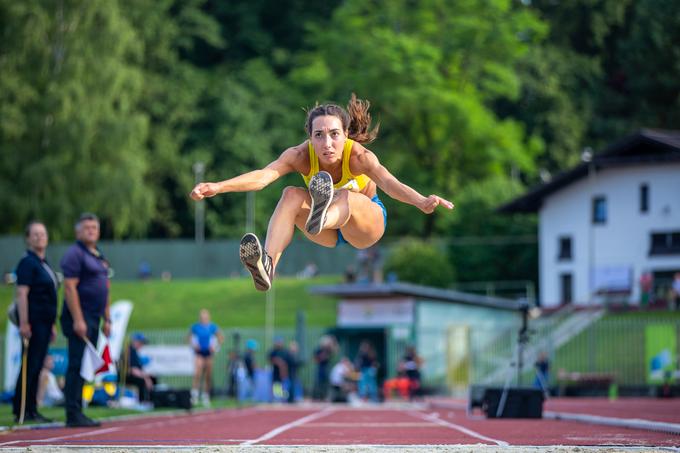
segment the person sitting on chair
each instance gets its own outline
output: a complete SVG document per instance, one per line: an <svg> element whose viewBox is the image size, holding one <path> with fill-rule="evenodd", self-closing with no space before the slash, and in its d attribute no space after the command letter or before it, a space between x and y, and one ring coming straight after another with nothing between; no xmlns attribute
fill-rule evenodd
<svg viewBox="0 0 680 453"><path fill-rule="evenodd" d="M152 376L144 370L144 366L139 354L139 351L148 341L144 334L138 332L131 335L131 341L128 352L128 367L124 383L133 385L137 387L140 402L151 402L151 393L156 382L156 378Z"/></svg>

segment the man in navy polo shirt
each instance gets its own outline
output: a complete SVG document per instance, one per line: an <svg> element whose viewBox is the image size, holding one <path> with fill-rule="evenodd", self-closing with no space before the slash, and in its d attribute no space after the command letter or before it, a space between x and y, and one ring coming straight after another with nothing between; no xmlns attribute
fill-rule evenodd
<svg viewBox="0 0 680 453"><path fill-rule="evenodd" d="M66 418L66 425L72 427L86 427L99 426L100 423L85 416L82 411L82 390L84 381L80 375L80 371L86 338L96 345L101 321L105 319L102 328L104 335L109 336L111 324L109 312L109 265L97 247L100 231L99 219L93 214L86 213L81 215L75 227L77 242L67 250L60 263L64 278L64 289L65 301L60 318L63 332L68 340L68 366L64 391Z"/></svg>

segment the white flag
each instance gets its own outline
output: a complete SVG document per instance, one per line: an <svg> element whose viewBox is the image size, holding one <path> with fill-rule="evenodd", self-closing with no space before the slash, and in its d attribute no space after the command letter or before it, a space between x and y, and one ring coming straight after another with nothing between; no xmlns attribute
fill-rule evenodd
<svg viewBox="0 0 680 453"><path fill-rule="evenodd" d="M92 382L94 379L96 371L104 365L104 360L100 356L92 343L86 339L86 346L84 350L81 365L80 374L83 379L88 382Z"/></svg>

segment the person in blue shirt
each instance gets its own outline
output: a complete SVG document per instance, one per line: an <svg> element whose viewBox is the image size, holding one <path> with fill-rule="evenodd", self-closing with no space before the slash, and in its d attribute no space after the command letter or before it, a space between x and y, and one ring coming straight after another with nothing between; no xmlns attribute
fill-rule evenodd
<svg viewBox="0 0 680 453"><path fill-rule="evenodd" d="M80 374L81 363L87 340L96 346L98 338L100 326L104 335L108 337L111 329L109 283L110 266L97 246L100 235L100 222L95 214L85 213L80 216L75 226L77 242L65 252L60 263L64 278L64 302L60 318L63 333L68 340L68 367L66 373L64 394L65 398L66 427L98 427L100 423L85 416L82 410L82 390L84 381Z"/></svg>
<svg viewBox="0 0 680 453"><path fill-rule="evenodd" d="M16 268L17 282L16 295L20 335L29 342L26 354L26 389L22 389L22 373L18 376L13 403L13 411L16 420L20 418L22 393L25 393L24 421L51 422L37 411L37 397L39 377L48 350L49 342L55 338L55 324L57 309L57 299L58 279L46 259L46 250L48 243L48 234L45 225L36 221L28 224L25 233L28 249Z"/></svg>
<svg viewBox="0 0 680 453"><path fill-rule="evenodd" d="M189 341L195 353L195 360L194 375L191 393L193 405L198 402L201 385L201 381L203 381L203 391L201 399L204 406L210 406L210 395L212 375L213 359L214 354L219 350L219 346L223 343L224 338L219 328L215 324L210 321L210 313L206 308L199 311L199 322L192 325L190 330Z"/></svg>

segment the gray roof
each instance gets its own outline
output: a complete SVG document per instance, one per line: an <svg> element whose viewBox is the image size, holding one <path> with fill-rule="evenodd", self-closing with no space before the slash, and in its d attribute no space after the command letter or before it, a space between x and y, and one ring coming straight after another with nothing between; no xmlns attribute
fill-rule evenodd
<svg viewBox="0 0 680 453"><path fill-rule="evenodd" d="M385 298L397 296L410 296L418 298L486 307L490 308L510 310L519 310L520 306L518 301L504 298L485 296L457 291L430 287L406 283L398 282L394 283L361 283L315 286L310 288L310 293L330 296L343 297L348 299L355 298Z"/></svg>
<svg viewBox="0 0 680 453"><path fill-rule="evenodd" d="M606 168L669 162L680 162L680 131L670 130L643 129L613 144L594 155L591 162L584 162L573 168L557 175L549 182L535 187L525 194L499 207L498 211L502 213L525 213L538 212L545 198L578 180L586 177L591 168L596 171Z"/></svg>

